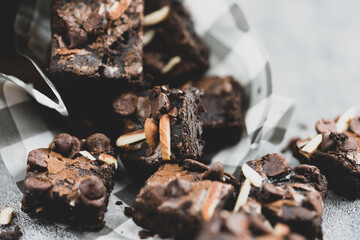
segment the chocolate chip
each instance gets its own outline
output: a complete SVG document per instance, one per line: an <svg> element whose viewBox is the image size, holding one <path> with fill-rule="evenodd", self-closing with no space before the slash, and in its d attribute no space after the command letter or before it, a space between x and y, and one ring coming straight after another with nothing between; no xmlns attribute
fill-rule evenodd
<svg viewBox="0 0 360 240"><path fill-rule="evenodd" d="M291 169L286 160L284 156L280 154L276 153L272 154L269 154L264 157L268 160L265 160L262 166L262 169L267 176L269 177L273 177L282 175L288 173Z"/></svg>
<svg viewBox="0 0 360 240"><path fill-rule="evenodd" d="M351 137L348 137L343 141L342 145L340 145L339 149L345 152L352 151L356 151L358 149L358 145L356 141L356 140Z"/></svg>
<svg viewBox="0 0 360 240"><path fill-rule="evenodd" d="M160 118L161 114L168 113L171 109L171 103L169 99L166 95L166 94L162 92L161 91L156 99L152 104L152 114L153 118L158 119Z"/></svg>
<svg viewBox="0 0 360 240"><path fill-rule="evenodd" d="M56 152L57 152L66 157L72 158L78 154L81 148L81 143L79 139L70 135L66 133L61 133L53 140L49 147L51 149Z"/></svg>
<svg viewBox="0 0 360 240"><path fill-rule="evenodd" d="M43 194L47 192L52 186L52 184L49 180L38 178L31 177L27 177L24 182L24 185L25 191L29 192L30 194L34 196L38 196Z"/></svg>
<svg viewBox="0 0 360 240"><path fill-rule="evenodd" d="M96 35L103 32L106 28L107 24L106 18L103 16L95 12L92 12L84 22L83 27L84 28L86 32Z"/></svg>
<svg viewBox="0 0 360 240"><path fill-rule="evenodd" d="M166 195L170 197L179 197L190 191L191 187L191 183L185 179L177 178L169 183L166 189Z"/></svg>
<svg viewBox="0 0 360 240"><path fill-rule="evenodd" d="M35 149L37 150L32 150L28 155L28 163L31 168L34 168L43 171L47 169L47 165L46 160L48 156L49 152L49 150L47 149Z"/></svg>
<svg viewBox="0 0 360 240"><path fill-rule="evenodd" d="M326 131L332 132L336 132L337 130L336 123L332 120L323 118L323 119L318 120L315 125L316 130L318 133L322 133Z"/></svg>
<svg viewBox="0 0 360 240"><path fill-rule="evenodd" d="M350 120L349 125L349 129L353 132L358 135L360 135L360 116L358 116Z"/></svg>
<svg viewBox="0 0 360 240"><path fill-rule="evenodd" d="M87 138L85 144L85 148L90 152L97 153L101 153L106 152L110 154L112 154L113 150L109 138L103 134L99 133L95 133Z"/></svg>
<svg viewBox="0 0 360 240"><path fill-rule="evenodd" d="M82 196L89 200L94 200L99 199L105 195L105 192L106 190L102 180L95 176L91 176L89 177L84 179L80 182L79 189L81 193L81 197Z"/></svg>
<svg viewBox="0 0 360 240"><path fill-rule="evenodd" d="M331 149L335 146L336 142L333 138L330 138L331 133L329 132L323 132L322 135L322 141L320 145L321 150L323 151L327 151Z"/></svg>
<svg viewBox="0 0 360 240"><path fill-rule="evenodd" d="M123 94L116 99L115 100L113 104L113 109L114 107L115 112L123 116L127 116L132 114L135 112L137 105L137 96L136 96L132 94Z"/></svg>
<svg viewBox="0 0 360 240"><path fill-rule="evenodd" d="M214 181L221 181L223 180L224 172L224 168L223 164L219 162L215 162L203 175L202 178Z"/></svg>
<svg viewBox="0 0 360 240"><path fill-rule="evenodd" d="M139 97L137 103L136 115L140 118L146 119L146 118L150 117L151 111L151 106L149 98L145 97Z"/></svg>

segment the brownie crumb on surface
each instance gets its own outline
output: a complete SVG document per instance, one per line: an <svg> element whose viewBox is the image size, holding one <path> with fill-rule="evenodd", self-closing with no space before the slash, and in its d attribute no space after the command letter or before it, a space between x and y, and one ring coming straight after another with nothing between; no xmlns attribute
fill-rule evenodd
<svg viewBox="0 0 360 240"><path fill-rule="evenodd" d="M115 204L119 206L123 204L123 202L121 201L116 201L116 203Z"/></svg>
<svg viewBox="0 0 360 240"><path fill-rule="evenodd" d="M20 239L20 238L23 234L20 230L19 226L15 226L14 230L12 231L8 231L0 233L0 240L16 240Z"/></svg>
<svg viewBox="0 0 360 240"><path fill-rule="evenodd" d="M140 230L138 234L140 238L141 239L145 239L150 237L154 237L155 233L150 231L145 230L141 230L141 232Z"/></svg>
<svg viewBox="0 0 360 240"><path fill-rule="evenodd" d="M127 217L132 218L134 213L134 210L130 207L125 207L124 209L124 213Z"/></svg>

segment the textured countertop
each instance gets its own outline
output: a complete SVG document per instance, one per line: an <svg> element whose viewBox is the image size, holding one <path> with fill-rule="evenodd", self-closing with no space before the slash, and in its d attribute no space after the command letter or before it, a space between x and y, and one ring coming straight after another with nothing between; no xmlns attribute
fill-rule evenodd
<svg viewBox="0 0 360 240"><path fill-rule="evenodd" d="M258 155L270 152L279 152L289 139L295 136L307 136L314 133L313 127L316 120L322 117L332 117L344 111L351 106L357 105L360 110L360 102L357 98L360 87L360 17L359 13L360 2L355 0L321 0L317 1L307 0L298 1L276 0L269 1L257 0L241 0L241 5L250 25L257 31L264 43L269 53L273 79L274 92L286 96L293 98L296 104L296 110L284 141L278 146L263 144ZM0 195L2 204L14 206L17 211L13 221L26 229L26 239L31 239L35 237L43 239L75 239L76 235L53 224L42 220L31 220L19 210L22 195L11 177L0 162ZM360 235L360 201L347 201L329 192L328 196L325 201L325 207L323 227L326 239L358 239ZM290 155L286 154L292 165L299 164Z"/></svg>

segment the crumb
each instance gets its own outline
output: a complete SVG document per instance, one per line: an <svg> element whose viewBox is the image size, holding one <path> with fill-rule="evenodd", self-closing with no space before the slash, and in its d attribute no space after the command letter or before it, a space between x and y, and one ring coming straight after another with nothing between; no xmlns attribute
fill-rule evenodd
<svg viewBox="0 0 360 240"><path fill-rule="evenodd" d="M122 205L124 203L121 201L116 201L116 203L114 204L118 205Z"/></svg>
<svg viewBox="0 0 360 240"><path fill-rule="evenodd" d="M124 214L128 217L132 218L134 213L134 210L130 207L125 207L124 210Z"/></svg>
<svg viewBox="0 0 360 240"><path fill-rule="evenodd" d="M142 230L141 232L140 230L138 234L141 239L145 239L149 237L154 237L155 233L151 232L152 231Z"/></svg>
<svg viewBox="0 0 360 240"><path fill-rule="evenodd" d="M299 126L298 124L299 128L303 130L307 130L308 128L308 126L304 124L299 124Z"/></svg>
<svg viewBox="0 0 360 240"><path fill-rule="evenodd" d="M16 225L13 231L9 231L1 233L0 234L0 239L13 240L17 240L23 235L21 231L20 230L19 226Z"/></svg>
<svg viewBox="0 0 360 240"><path fill-rule="evenodd" d="M290 139L288 143L281 151L283 153L290 151L291 153L294 150L296 142L301 139L299 138L301 137L294 137Z"/></svg>

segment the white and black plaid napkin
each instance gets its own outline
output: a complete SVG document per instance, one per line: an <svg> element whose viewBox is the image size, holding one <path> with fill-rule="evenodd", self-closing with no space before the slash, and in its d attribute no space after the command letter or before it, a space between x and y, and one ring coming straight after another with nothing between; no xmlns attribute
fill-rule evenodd
<svg viewBox="0 0 360 240"><path fill-rule="evenodd" d="M208 74L223 76L232 75L242 83L249 104L245 118L247 130L239 144L218 153L212 160L222 162L228 172L235 172L243 162L250 159L262 140L270 141L275 143L281 141L291 117L294 108L292 100L272 94L270 66L267 55L261 42L248 24L236 0L185 0L185 4L193 16L196 29L211 49L210 63L211 67ZM18 79L14 77L0 74L0 159L14 178L20 190L25 176L27 153L33 149L47 146L62 128L49 123L48 115L37 108L37 102L61 112L63 110L59 104ZM32 61L44 78L46 78L45 68L47 63L50 40L50 0L25 0L20 9L16 20L17 50ZM75 232L80 238L89 239L139 239L138 233L141 229L134 224L132 220L125 216L122 210L125 206L131 206L140 186L133 182L123 172L116 180L115 187L111 196L108 209L105 228L98 232ZM115 202L121 200L124 204L116 207Z"/></svg>

